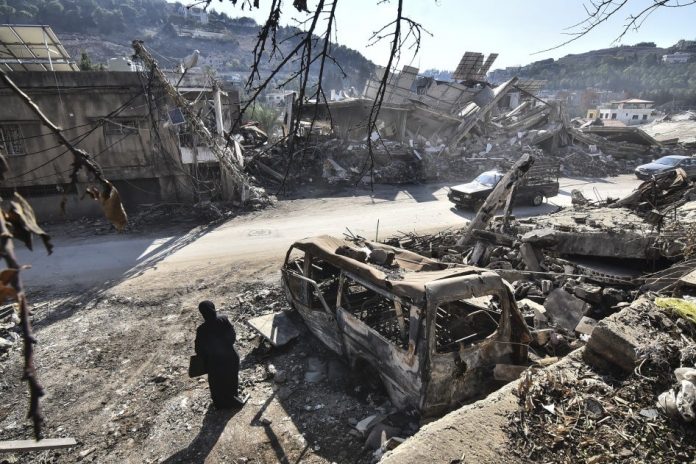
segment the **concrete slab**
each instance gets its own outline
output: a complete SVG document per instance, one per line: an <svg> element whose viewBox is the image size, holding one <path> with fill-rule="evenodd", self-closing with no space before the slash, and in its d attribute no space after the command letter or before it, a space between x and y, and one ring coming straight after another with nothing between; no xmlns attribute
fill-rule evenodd
<svg viewBox="0 0 696 464"><path fill-rule="evenodd" d="M285 312L278 312L265 315L254 318L247 321L250 326L263 337L269 341L272 345L278 347L286 344L300 335L299 331L288 317Z"/></svg>
<svg viewBox="0 0 696 464"><path fill-rule="evenodd" d="M547 316L557 325L571 331L575 329L589 307L587 303L573 295L560 288L552 291L544 303L547 312Z"/></svg>

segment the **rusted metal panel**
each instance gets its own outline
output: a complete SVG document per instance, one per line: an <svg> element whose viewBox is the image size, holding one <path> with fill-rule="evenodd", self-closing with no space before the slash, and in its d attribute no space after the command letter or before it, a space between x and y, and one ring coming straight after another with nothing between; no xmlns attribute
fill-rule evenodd
<svg viewBox="0 0 696 464"><path fill-rule="evenodd" d="M494 384L493 371L496 364L518 364L526 362L530 333L515 303L511 288L499 275L484 269L465 267L437 271L420 269L403 270L399 296L389 289L396 289L396 280L386 279L381 267L356 274L355 269L368 268L369 264L356 261L344 267L348 257L332 260L331 280L323 284L324 289L337 283L336 301L326 301L317 282L304 276L310 274L312 257L307 254L302 267L288 261L289 254L283 269L283 283L291 303L302 315L311 331L335 352L344 354L354 366L362 362L369 364L377 371L394 404L401 408L415 408L425 415L441 413L460 405L463 401L479 397L490 391ZM439 310L444 318L458 326L444 328L444 349L436 350L436 316ZM331 251L327 244L343 245L338 240L320 237L322 260ZM496 304L491 308L482 307L473 300L484 298ZM462 329L476 333L449 342ZM307 252L320 248L307 247L312 238L302 242ZM402 290L406 284L408 292Z"/></svg>
<svg viewBox="0 0 696 464"><path fill-rule="evenodd" d="M419 358L416 353L410 354L405 350L398 347L342 308L338 308L337 313L339 328L342 333L346 354L353 366L359 358L366 361L378 371L384 385L390 394L390 398L397 407L403 408L408 407L419 408L422 387Z"/></svg>

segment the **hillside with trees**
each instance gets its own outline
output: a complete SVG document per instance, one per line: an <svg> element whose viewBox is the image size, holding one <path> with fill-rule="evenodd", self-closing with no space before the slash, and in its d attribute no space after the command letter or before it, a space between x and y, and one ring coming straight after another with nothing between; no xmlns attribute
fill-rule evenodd
<svg viewBox="0 0 696 464"><path fill-rule="evenodd" d="M202 58L212 54L223 58L225 68L238 73L242 80L246 79L253 56L253 49L260 26L250 17L230 17L223 13L209 10L207 23L203 24L194 17L184 15L185 6L180 3L171 3L161 0L0 0L0 18L4 24L46 24L51 26L58 34L75 60L96 67L106 62L109 58L130 53L130 44L133 39L142 39L162 57L164 66L172 66L195 49L200 50ZM345 73L333 63L328 63L324 73L324 86L328 89L361 88L374 68L373 64L358 52L343 46L336 45L331 51ZM278 41L281 52L289 51L295 44L297 28L284 26L280 31ZM207 37L189 36L191 30L207 33ZM276 63L272 61L264 64L262 71L271 69ZM279 82L292 73L292 67L288 67L287 74L280 77ZM294 87L292 81L287 87Z"/></svg>
<svg viewBox="0 0 696 464"><path fill-rule="evenodd" d="M696 107L696 41L683 40L668 48L657 48L654 43L645 42L631 46L624 46L566 56L557 60L550 59L535 62L521 68L518 74L525 78L542 79L547 81L547 90L583 90L591 88L625 93L627 97L638 97L653 100L658 104L673 102L680 106ZM662 55L678 52L693 53L689 63L663 63Z"/></svg>

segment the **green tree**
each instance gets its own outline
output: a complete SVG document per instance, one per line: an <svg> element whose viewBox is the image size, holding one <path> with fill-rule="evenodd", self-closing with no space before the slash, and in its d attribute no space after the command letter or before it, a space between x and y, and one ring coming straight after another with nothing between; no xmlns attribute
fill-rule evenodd
<svg viewBox="0 0 696 464"><path fill-rule="evenodd" d="M81 71L90 71L94 69L94 67L91 60L89 56L86 51L81 51L81 55L80 60L78 65Z"/></svg>
<svg viewBox="0 0 696 464"><path fill-rule="evenodd" d="M266 106L259 103L255 103L248 118L259 123L259 127L263 130L270 136L273 130L278 125L278 118L280 113L277 109Z"/></svg>

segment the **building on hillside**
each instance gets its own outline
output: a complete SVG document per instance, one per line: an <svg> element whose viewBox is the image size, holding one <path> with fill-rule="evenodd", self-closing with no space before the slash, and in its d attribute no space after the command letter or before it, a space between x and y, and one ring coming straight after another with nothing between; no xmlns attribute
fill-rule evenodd
<svg viewBox="0 0 696 464"><path fill-rule="evenodd" d="M11 79L31 98L54 123L63 128L68 139L92 155L102 167L106 176L118 189L128 210L140 204L161 201L184 201L191 190L190 182L181 161L175 136L170 136L164 127L159 127L163 142L161 149L155 147L146 98L143 94L143 85L136 72L50 72L10 72ZM96 202L80 198L91 181L81 171L77 186L70 183L72 157L20 98L6 86L0 89L0 135L6 151L10 173L0 192L5 199L15 191L28 198L40 217L46 219L58 216L63 195L67 194L66 214L75 217L100 213ZM110 114L119 109L118 114Z"/></svg>
<svg viewBox="0 0 696 464"><path fill-rule="evenodd" d="M227 184L218 162L192 133L182 113L158 85L149 100L145 93L146 83L140 74L133 71L126 59L115 59L114 67L122 66L129 71L80 71L49 26L2 25L0 29L0 39L10 36L11 42L0 42L0 51L7 50L0 64L17 86L25 92L74 145L88 152L102 167L105 175L118 189L126 207L131 209L140 204L162 201L179 202L195 201L217 195ZM91 182L83 171L79 173L77 186L70 181L72 157L21 98L7 86L0 86L0 149L4 148L9 170L0 190L5 199L16 191L29 199L40 218L46 219L60 215L64 204L66 214L74 217L101 213L96 202L80 199ZM222 134L239 115L239 95L237 90L224 91L197 68L192 68L183 79L173 72L169 79L185 97L195 102L194 107L212 133Z"/></svg>
<svg viewBox="0 0 696 464"><path fill-rule="evenodd" d="M666 54L662 56L663 63L671 64L678 63L688 63L691 58L692 54L687 52L679 52L681 51L670 54Z"/></svg>
<svg viewBox="0 0 696 464"><path fill-rule="evenodd" d="M113 57L108 60L106 67L106 71L117 72L130 72L143 71L142 66L138 64L128 57Z"/></svg>
<svg viewBox="0 0 696 464"><path fill-rule="evenodd" d="M11 77L65 133L68 138L93 156L102 167L106 176L118 189L128 211L140 205L161 202L189 202L211 197L222 176L219 164L208 148L191 134L185 121L166 97L158 95L159 104L153 109L154 125L143 90L143 82L137 72L43 72L9 72ZM100 214L97 203L80 197L91 181L81 173L78 186L69 184L72 158L21 100L7 87L0 87L0 138L5 147L10 172L0 192L6 199L14 190L29 198L40 218L45 219L60 216L63 197L67 193L66 214L71 217ZM192 99L202 95L197 104L207 116L207 127L215 127L213 89L209 86L195 87L188 83L181 91ZM237 91L229 90L221 97L224 129L228 130L239 109L239 97Z"/></svg>
<svg viewBox="0 0 696 464"><path fill-rule="evenodd" d="M217 71L222 69L227 65L231 58L230 54L225 53L213 52L209 52L201 55L199 61L199 65L205 66L205 65L209 66Z"/></svg>
<svg viewBox="0 0 696 464"><path fill-rule="evenodd" d="M183 16L184 18L196 20L198 22L203 25L208 24L209 20L207 12L203 8L197 7L189 7L182 5L176 9L179 16Z"/></svg>
<svg viewBox="0 0 696 464"><path fill-rule="evenodd" d="M278 91L276 92L270 92L265 95L265 99L267 104L273 106L283 106L285 103L286 96L296 93L292 91Z"/></svg>
<svg viewBox="0 0 696 464"><path fill-rule="evenodd" d="M92 155L119 191L127 209L158 201L177 202L196 201L210 196L213 184L220 184L221 174L219 164L210 151L191 134L186 123L166 97L158 95L159 104L153 109L154 123L143 90L143 82L137 72L51 72L9 72L14 82L31 97L52 121L65 129L66 137ZM81 193L91 182L81 173L78 186L70 185L70 175L72 158L21 100L9 89L0 87L0 140L4 144L11 175L3 183L2 196L6 197L16 190L29 199L40 217L46 219L60 215L60 205L65 193L74 193L67 196L66 214L75 217L100 213L96 202L80 199ZM207 116L207 127L216 126L213 99L213 89L208 85L196 87L188 83L180 90L193 99L202 95L197 104ZM240 109L237 91L226 91L221 98L224 130L228 128Z"/></svg>
<svg viewBox="0 0 696 464"><path fill-rule="evenodd" d="M600 105L597 109L590 109L587 113L587 118L598 118L606 120L617 120L629 125L643 124L651 121L655 119L656 113L653 107L654 101L643 100L634 98L612 102Z"/></svg>

